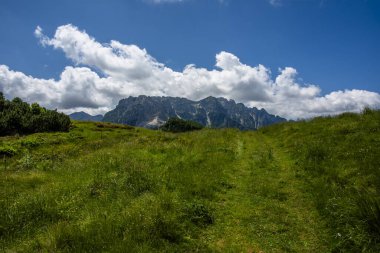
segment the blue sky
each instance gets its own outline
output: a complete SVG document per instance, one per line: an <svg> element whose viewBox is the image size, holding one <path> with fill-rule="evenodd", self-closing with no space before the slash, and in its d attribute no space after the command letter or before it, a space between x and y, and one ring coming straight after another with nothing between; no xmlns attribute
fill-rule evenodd
<svg viewBox="0 0 380 253"><path fill-rule="evenodd" d="M301 99L312 98L309 110L289 116L278 108L284 106L285 97L263 100L266 95L256 96L254 92L235 91L234 76L226 77L232 85L228 87L200 88L206 86L200 82L194 89L201 89L199 94L183 91L171 93L162 86L152 93L152 88L126 77L122 80L129 83L128 92L118 92L125 95L136 95L141 92L150 95L182 95L194 99L210 95L222 95L253 106L264 107L275 113L290 117L299 117L333 113L348 110L359 110L365 103L377 107L379 102L377 96L380 91L379 75L380 71L380 1L372 0L198 0L169 1L147 0L113 1L97 0L75 1L35 1L1 0L0 7L0 65L6 66L8 72L3 71L2 83L0 87L8 97L19 95L11 86L17 85L14 79L10 80L10 71L20 73L42 81L54 78L58 83L66 66L89 68L101 77L112 77L115 83L116 74L96 63L81 59L75 59L63 46L52 41L44 44L41 38L52 40L58 28L71 23L79 32L87 34L103 45L114 39L124 45L135 45L140 49L146 49L148 55L171 70L183 74L183 69L189 64L195 64L199 79L203 78L199 68L206 68L210 71L224 68L215 67L217 53L226 52L225 58L237 57L242 64L255 68L260 64L264 66L271 80L268 85L275 83L279 87L286 85L275 82L277 77L292 79L290 85L298 85L300 89L314 85L318 87L318 92L307 90L298 93L312 92ZM329 103L314 109L315 99L319 100L332 93L346 90L358 90L371 92L368 100L362 92L359 100L352 105L347 105L347 97L358 98L357 94L344 94L343 106L334 111L322 110ZM86 109L90 112L104 111L114 105L120 97L114 96L111 104L95 102L66 106L70 101L60 104L45 102L46 106L66 110ZM238 86L258 93L263 92L276 93L276 91L263 91L259 89L264 77L258 81ZM53 100L42 95L30 94L27 99ZM53 98L61 101L67 94L62 90L70 87L66 87L56 91L62 95ZM38 37L35 32L37 26L41 27L42 35ZM242 93L252 94L252 98L240 95ZM98 96L103 95L90 93L86 96ZM285 92L291 99L290 89ZM285 74L286 67L291 67ZM216 78L210 77L211 83ZM160 76L157 80L165 80ZM193 82L199 81L193 78Z"/></svg>

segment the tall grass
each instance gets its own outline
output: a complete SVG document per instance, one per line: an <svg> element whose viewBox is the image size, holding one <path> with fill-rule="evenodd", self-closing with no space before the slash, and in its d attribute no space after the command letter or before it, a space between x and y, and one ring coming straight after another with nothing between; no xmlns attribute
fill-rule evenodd
<svg viewBox="0 0 380 253"><path fill-rule="evenodd" d="M327 219L330 229L330 236L334 242L333 251L368 252L380 252L379 210L380 200L380 111L365 109L362 114L347 113L334 117L322 117L306 122L299 122L272 126L261 131L276 140L279 146L285 147L297 163L299 168L304 170L304 176L310 187L309 191L314 196L315 204L319 211Z"/></svg>
<svg viewBox="0 0 380 253"><path fill-rule="evenodd" d="M281 124L262 129L258 132L242 132L231 129L210 129L178 134L116 125L75 122L69 133L42 133L25 136L0 137L0 149L3 156L0 162L0 251L21 252L153 252L274 251L292 251L379 252L380 169L380 115L378 111L367 110L361 114L345 114L335 117L318 118L311 121Z"/></svg>
<svg viewBox="0 0 380 253"><path fill-rule="evenodd" d="M121 128L105 124L100 127L92 123L77 123L70 133L41 134L16 138L1 139L3 144L12 145L17 152L6 167L1 162L0 179L0 250L58 252L83 252L106 251L115 252L138 251L138 252L208 250L208 246L199 239L203 230L213 223L213 203L216 193L224 189L222 182L226 181L225 171L232 167L235 157L233 152L235 143L233 139L236 130L221 130L223 134L210 130L199 133L175 134L132 128Z"/></svg>

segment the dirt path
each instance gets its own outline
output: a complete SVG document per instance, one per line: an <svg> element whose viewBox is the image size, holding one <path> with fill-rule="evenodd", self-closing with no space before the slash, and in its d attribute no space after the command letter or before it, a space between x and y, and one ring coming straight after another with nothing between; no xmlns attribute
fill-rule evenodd
<svg viewBox="0 0 380 253"><path fill-rule="evenodd" d="M323 224L316 211L302 181L298 178L291 159L278 148L273 145L272 141L256 132L241 132L237 134L236 155L236 166L231 170L229 183L230 189L219 195L220 200L216 207L215 224L206 231L205 236L212 249L217 251L248 252L326 252L325 244Z"/></svg>

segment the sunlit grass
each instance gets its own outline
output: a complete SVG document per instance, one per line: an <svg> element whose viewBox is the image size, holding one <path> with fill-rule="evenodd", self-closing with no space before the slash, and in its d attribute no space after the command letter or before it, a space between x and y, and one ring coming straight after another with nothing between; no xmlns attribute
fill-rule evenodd
<svg viewBox="0 0 380 253"><path fill-rule="evenodd" d="M263 129L257 132L243 132L232 129L205 129L195 132L176 134L117 125L76 122L69 133L48 133L0 138L0 147L5 150L0 163L0 251L33 252L153 252L157 251L174 252L260 252L296 252L361 251L376 252L379 247L379 159L380 155L379 112L367 111L361 115L347 114L334 118L319 118L312 121L282 124Z"/></svg>
<svg viewBox="0 0 380 253"><path fill-rule="evenodd" d="M314 196L314 202L319 212L327 222L330 232L330 236L333 240L332 249L340 251L364 252L380 252L380 232L379 228L380 184L380 112L367 109L362 114L347 113L334 117L321 117L308 122L302 122L282 124L264 129L260 131L277 142L282 149L290 154L297 163L304 181L308 182L309 190Z"/></svg>

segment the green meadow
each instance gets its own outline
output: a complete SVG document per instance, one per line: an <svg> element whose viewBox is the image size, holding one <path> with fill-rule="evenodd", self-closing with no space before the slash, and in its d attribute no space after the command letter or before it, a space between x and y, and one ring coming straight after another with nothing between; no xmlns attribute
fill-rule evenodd
<svg viewBox="0 0 380 253"><path fill-rule="evenodd" d="M69 132L39 133L23 136L0 137L0 251L7 252L380 252L380 112L367 109L360 114L347 113L334 117L322 117L307 121L285 123L263 128L258 131L241 131L233 129L206 129L183 133L172 133L105 123L73 122Z"/></svg>

